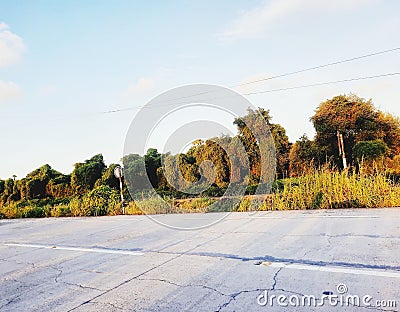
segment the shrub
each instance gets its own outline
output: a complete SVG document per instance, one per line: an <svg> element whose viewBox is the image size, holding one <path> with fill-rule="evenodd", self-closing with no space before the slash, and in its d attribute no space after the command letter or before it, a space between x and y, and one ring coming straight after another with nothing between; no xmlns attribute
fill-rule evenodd
<svg viewBox="0 0 400 312"><path fill-rule="evenodd" d="M201 197L203 198L195 198L188 200L183 201L178 207L177 206L179 212L205 212L209 211L211 205L215 203L217 201L216 200L205 197Z"/></svg>
<svg viewBox="0 0 400 312"><path fill-rule="evenodd" d="M380 158L385 155L385 153L389 151L388 147L383 141L379 140L375 140L371 141L361 141L355 144L353 148L353 157L355 160L360 161L363 159L368 161L371 160L375 160Z"/></svg>
<svg viewBox="0 0 400 312"><path fill-rule="evenodd" d="M72 216L71 209L69 205L67 204L57 204L59 205L55 205L51 211L51 216L54 217L68 217Z"/></svg>

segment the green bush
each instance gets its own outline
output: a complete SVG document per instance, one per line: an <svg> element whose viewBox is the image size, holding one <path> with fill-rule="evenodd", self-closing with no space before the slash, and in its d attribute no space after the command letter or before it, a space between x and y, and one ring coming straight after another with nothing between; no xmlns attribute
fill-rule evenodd
<svg viewBox="0 0 400 312"><path fill-rule="evenodd" d="M356 143L353 148L353 158L358 161L365 160L375 160L380 158L385 155L385 153L389 151L388 147L383 141L379 140L374 140L372 141L361 141Z"/></svg>

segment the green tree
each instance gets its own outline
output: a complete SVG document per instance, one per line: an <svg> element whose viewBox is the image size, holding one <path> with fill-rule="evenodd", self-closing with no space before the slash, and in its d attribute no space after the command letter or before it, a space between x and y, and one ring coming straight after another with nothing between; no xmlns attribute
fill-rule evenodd
<svg viewBox="0 0 400 312"><path fill-rule="evenodd" d="M83 163L76 163L74 166L74 170L71 175L71 185L75 192L81 194L91 190L94 186L97 180L101 178L104 170L105 170L106 166L105 166L103 157L100 153L87 160Z"/></svg>
<svg viewBox="0 0 400 312"><path fill-rule="evenodd" d="M52 169L50 165L46 164L30 173L25 178L20 180L19 183L21 198L26 199L42 199L48 197L47 188L48 185L51 180L55 181L54 180L62 176L62 174L56 170Z"/></svg>
<svg viewBox="0 0 400 312"><path fill-rule="evenodd" d="M189 171L195 174L192 179L194 181L197 177L195 168L199 168L199 172L208 182L214 183L219 187L224 187L228 185L230 181L230 164L229 159L224 147L227 147L231 138L227 137L222 137L220 138L212 138L207 140L203 143L194 145L189 151L187 155L195 157L197 167L196 166L192 166Z"/></svg>
<svg viewBox="0 0 400 312"><path fill-rule="evenodd" d="M290 176L297 176L303 174L311 169L314 169L322 163L326 154L323 148L319 147L316 143L308 138L306 134L305 134L291 146L289 157L290 163Z"/></svg>
<svg viewBox="0 0 400 312"><path fill-rule="evenodd" d="M346 155L350 164L352 161L352 150L355 144L360 141L366 141L380 139L385 135L382 126L385 122L380 112L375 109L371 100L367 100L360 98L353 94L348 95L340 95L335 97L320 104L315 113L311 118L317 133L315 139L317 145L326 150L328 156L333 156L339 166L341 164L338 151L337 134L338 131L343 134Z"/></svg>
<svg viewBox="0 0 400 312"><path fill-rule="evenodd" d="M105 185L111 187L112 189L119 190L119 179L115 177L114 173L115 169L115 168L119 166L118 164L110 164L104 171L102 177L96 181L98 182L95 183L95 187L102 186L100 185Z"/></svg>
<svg viewBox="0 0 400 312"><path fill-rule="evenodd" d="M150 186L148 180L144 161L144 157L137 154L128 154L122 158L122 162L124 167L124 180L129 190L133 190L140 191L148 189ZM131 194L132 196L135 194Z"/></svg>
<svg viewBox="0 0 400 312"><path fill-rule="evenodd" d="M4 180L0 180L0 195L1 197L5 189L5 181Z"/></svg>
<svg viewBox="0 0 400 312"><path fill-rule="evenodd" d="M20 190L19 184L20 186L19 180L15 180L11 178L8 179L4 181L4 189L3 193L1 197L1 202L5 203L8 202L17 201L21 199Z"/></svg>
<svg viewBox="0 0 400 312"><path fill-rule="evenodd" d="M263 137L271 135L274 141L277 161L276 174L281 178L288 175L289 161L290 143L286 133L286 130L279 124L272 123L272 118L269 111L259 107L257 111L249 109L246 116L235 119L234 123L238 128L239 134L238 136L241 140L246 150L250 164L250 172L251 176L250 181L251 184L257 184L261 174L261 165L259 144L257 141L256 137ZM256 123L260 122L258 116L262 116L269 128L270 133L259 133L255 135L250 129L251 127L256 131L264 128Z"/></svg>
<svg viewBox="0 0 400 312"><path fill-rule="evenodd" d="M161 165L161 159L162 155L154 148L149 148L145 156L144 157L146 169L147 174L151 184L154 188L158 188L158 180L157 169L162 166Z"/></svg>
<svg viewBox="0 0 400 312"><path fill-rule="evenodd" d="M288 176L289 168L289 156L291 145L287 136L286 131L280 124L270 124L270 128L272 135L274 139L276 153L277 161L277 174L279 178L284 178Z"/></svg>
<svg viewBox="0 0 400 312"><path fill-rule="evenodd" d="M378 126L378 130L375 138L382 140L390 149L389 154L392 157L400 154L400 118L392 115L388 113L383 113L379 111L377 120Z"/></svg>
<svg viewBox="0 0 400 312"><path fill-rule="evenodd" d="M47 183L46 190L46 194L51 197L61 199L59 198L64 198L72 196L74 192L71 186L71 176L69 175L60 174L60 175L53 178Z"/></svg>

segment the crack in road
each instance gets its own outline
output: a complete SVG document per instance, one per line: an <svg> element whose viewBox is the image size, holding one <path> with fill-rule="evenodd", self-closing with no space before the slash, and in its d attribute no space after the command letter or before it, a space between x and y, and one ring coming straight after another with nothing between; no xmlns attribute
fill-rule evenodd
<svg viewBox="0 0 400 312"><path fill-rule="evenodd" d="M58 267L53 266L51 267L54 271L55 269L58 273L54 278L55 283L58 283L58 279L60 278L63 273L62 269L61 269Z"/></svg>
<svg viewBox="0 0 400 312"><path fill-rule="evenodd" d="M85 305L86 304L90 303L94 300L112 291L117 289L122 286L127 284L136 279L166 264L175 260L197 248L198 248L208 243L217 239L221 238L223 235L219 235L221 236L215 237L197 245L194 247L189 249L185 252L177 255L159 264L154 266L147 270L139 274L124 281L113 287L106 290L92 298L87 300L84 302L68 310L67 312L70 312L75 310Z"/></svg>
<svg viewBox="0 0 400 312"><path fill-rule="evenodd" d="M196 284L187 284L185 285L179 284L175 282L169 281L165 279L146 278L138 278L135 280L150 281L157 281L162 282L173 285L179 287L185 288L188 287L188 288L193 287L202 287L200 288L208 289L219 294L223 296L231 296L226 294L225 294L215 288L206 285Z"/></svg>
<svg viewBox="0 0 400 312"><path fill-rule="evenodd" d="M256 288L258 289L248 290L243 290L229 295L229 297L230 297L228 301L219 306L215 312L219 312L226 308L227 306L231 304L232 300L233 301L237 299L235 298L244 293L258 292L265 291L266 289L264 288ZM275 290L275 286L276 288L278 274L281 272L284 267L280 267L275 273L273 277L273 283L271 287L272 288L267 289L267 290L267 292Z"/></svg>
<svg viewBox="0 0 400 312"><path fill-rule="evenodd" d="M120 310L123 311L129 311L129 310L118 306L112 303L108 302L91 301L90 304L96 304L94 305L98 304L106 306L110 306L114 309Z"/></svg>
<svg viewBox="0 0 400 312"><path fill-rule="evenodd" d="M87 289L99 291L104 291L104 289L100 289L95 287L85 286L81 284L72 283L68 282L60 282L67 285L72 286L78 287L83 289Z"/></svg>

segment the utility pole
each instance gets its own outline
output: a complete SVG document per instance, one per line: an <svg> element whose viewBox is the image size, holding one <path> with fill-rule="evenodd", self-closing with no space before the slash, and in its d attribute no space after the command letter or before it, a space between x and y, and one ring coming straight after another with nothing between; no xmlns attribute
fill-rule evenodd
<svg viewBox="0 0 400 312"><path fill-rule="evenodd" d="M114 174L117 179L119 179L120 187L121 204L122 206L122 213L125 214L124 198L123 195L123 185L122 181L123 173L123 168L122 170L121 166L117 166L114 170Z"/></svg>
<svg viewBox="0 0 400 312"><path fill-rule="evenodd" d="M337 133L338 143L339 155L342 156L343 166L344 169L347 169L347 163L345 151L344 144L343 136L338 129Z"/></svg>

